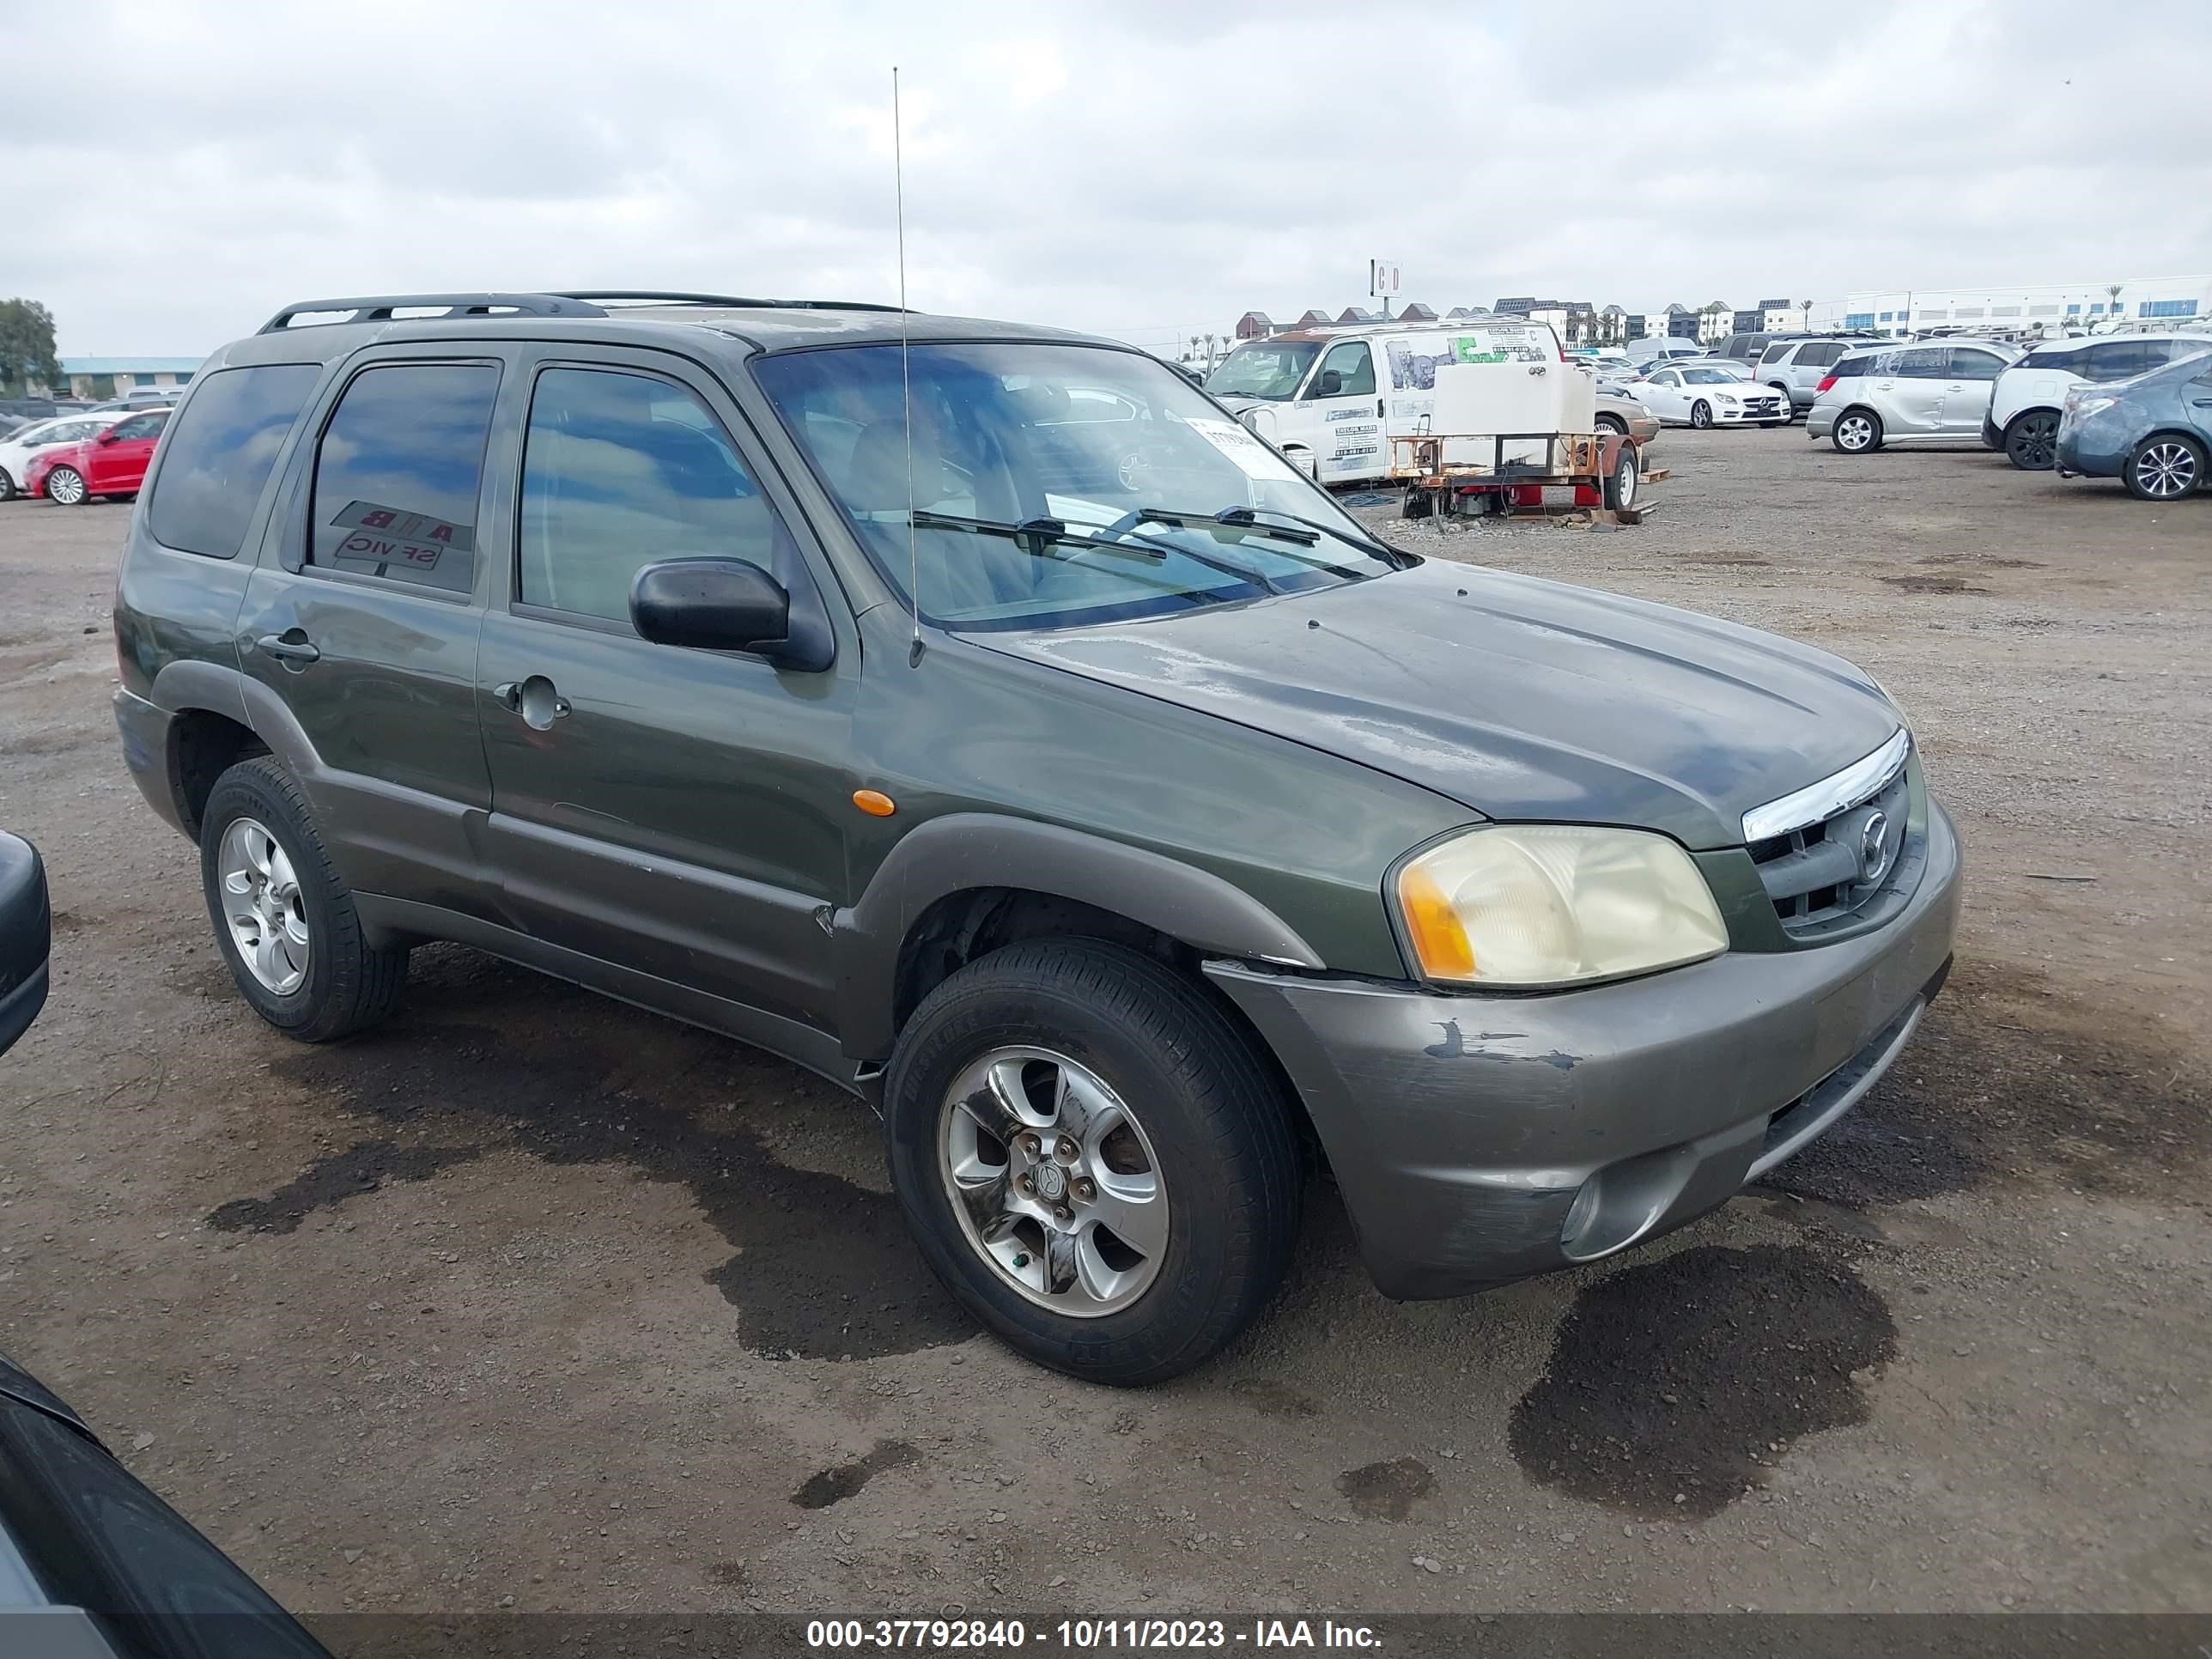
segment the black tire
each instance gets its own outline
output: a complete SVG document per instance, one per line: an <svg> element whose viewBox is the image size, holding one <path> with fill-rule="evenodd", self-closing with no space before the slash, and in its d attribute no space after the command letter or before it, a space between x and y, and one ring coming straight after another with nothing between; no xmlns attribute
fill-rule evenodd
<svg viewBox="0 0 2212 1659"><path fill-rule="evenodd" d="M1836 418L1831 432L1832 445L1839 453L1856 455L1873 453L1882 447L1884 436L1881 420L1873 410L1858 406L1854 406L1841 412Z"/></svg>
<svg viewBox="0 0 2212 1659"><path fill-rule="evenodd" d="M332 866L305 797L289 775L272 757L262 757L233 765L216 780L203 813L200 833L204 892L222 953L242 995L270 1025L299 1041L319 1043L346 1036L379 1023L392 1012L404 980L409 953L404 947L378 949L366 943L350 890ZM219 853L227 830L242 817L258 821L283 849L297 879L300 904L313 941L304 976L297 989L283 996L261 983L243 957L226 916L220 891Z"/></svg>
<svg viewBox="0 0 2212 1659"><path fill-rule="evenodd" d="M11 477L4 468L0 468L0 502L12 500L17 492L15 485Z"/></svg>
<svg viewBox="0 0 2212 1659"><path fill-rule="evenodd" d="M2129 491L2139 500L2168 503L2184 499L2203 489L2207 465L2205 446L2191 437L2177 432L2154 433L2139 442L2131 453L2122 474Z"/></svg>
<svg viewBox="0 0 2212 1659"><path fill-rule="evenodd" d="M47 498L58 505L81 506L93 499L86 489L83 476L72 467L57 465L48 471L41 485Z"/></svg>
<svg viewBox="0 0 2212 1659"><path fill-rule="evenodd" d="M1636 504L1640 484L1640 460L1635 446L1623 440L1619 446L1613 464L1602 482L1602 496L1604 506L1612 510L1632 509Z"/></svg>
<svg viewBox="0 0 2212 1659"><path fill-rule="evenodd" d="M2059 418L2057 411L2045 409L2027 410L2015 416L2004 431L2002 447L2010 463L2021 471L2052 471L2056 463L2056 438Z"/></svg>
<svg viewBox="0 0 2212 1659"><path fill-rule="evenodd" d="M1689 425L1693 428L1702 429L1708 428L1713 424L1711 407L1705 400L1700 399L1694 402L1689 415Z"/></svg>
<svg viewBox="0 0 2212 1659"><path fill-rule="evenodd" d="M1245 1033L1205 991L1150 957L1127 948L1084 939L1029 940L989 954L952 974L924 1000L902 1031L885 1079L884 1115L890 1178L908 1225L927 1263L962 1304L1011 1347L1043 1365L1096 1383L1132 1387L1168 1380L1198 1365L1229 1343L1271 1300L1288 1265L1302 1204L1302 1166L1290 1110L1276 1077ZM940 1170L939 1141L959 1074L998 1048L1045 1048L1090 1069L1131 1105L1151 1143L1170 1221L1152 1281L1128 1304L1084 1318L1059 1312L1027 1297L969 1240Z"/></svg>
<svg viewBox="0 0 2212 1659"><path fill-rule="evenodd" d="M1601 413L1596 416L1595 423L1597 430L1620 435L1625 438L1627 433L1627 426L1620 418L1609 413Z"/></svg>

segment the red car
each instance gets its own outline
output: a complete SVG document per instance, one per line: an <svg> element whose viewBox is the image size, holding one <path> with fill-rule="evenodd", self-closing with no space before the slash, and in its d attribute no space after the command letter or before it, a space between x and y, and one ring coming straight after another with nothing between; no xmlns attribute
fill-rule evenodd
<svg viewBox="0 0 2212 1659"><path fill-rule="evenodd" d="M131 415L94 438L36 455L27 471L26 492L33 496L44 495L60 505L76 505L107 495L130 495L137 494L172 410L164 408Z"/></svg>

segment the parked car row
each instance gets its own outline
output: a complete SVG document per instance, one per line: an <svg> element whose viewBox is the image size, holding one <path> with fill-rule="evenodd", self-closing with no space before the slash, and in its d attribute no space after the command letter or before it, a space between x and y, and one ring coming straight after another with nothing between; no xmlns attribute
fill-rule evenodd
<svg viewBox="0 0 2212 1659"><path fill-rule="evenodd" d="M0 501L19 494L45 495L61 505L76 505L112 495L136 495L172 410L167 406L69 415L30 428L0 443Z"/></svg>
<svg viewBox="0 0 2212 1659"><path fill-rule="evenodd" d="M1846 454L1866 454L1890 445L1954 443L1977 436L2021 469L2119 478L2141 500L2175 501L2202 488L2212 448L2212 334L2177 332L2062 341L2029 349L1993 340L1932 342L1846 352L1818 383L1806 430Z"/></svg>

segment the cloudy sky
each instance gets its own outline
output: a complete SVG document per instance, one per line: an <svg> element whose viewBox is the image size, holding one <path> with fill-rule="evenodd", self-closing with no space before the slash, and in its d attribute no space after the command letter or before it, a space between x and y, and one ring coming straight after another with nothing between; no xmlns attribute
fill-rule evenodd
<svg viewBox="0 0 2212 1659"><path fill-rule="evenodd" d="M1527 5L1097 0L1095 3L662 4L657 1L254 5L244 0L1 2L11 87L0 118L0 292L45 301L65 354L199 354L305 296L450 289L629 286L878 299L894 296L889 67L902 68L910 301L919 307L1085 327L1152 344L1230 325L1248 307L1282 314L1364 301L1370 257L1398 259L1410 298L1443 307L1528 292L1630 306L1836 296L1852 288L2107 280L2212 270L2212 32L2101 27L2079 0L1778 5L1591 0Z"/></svg>

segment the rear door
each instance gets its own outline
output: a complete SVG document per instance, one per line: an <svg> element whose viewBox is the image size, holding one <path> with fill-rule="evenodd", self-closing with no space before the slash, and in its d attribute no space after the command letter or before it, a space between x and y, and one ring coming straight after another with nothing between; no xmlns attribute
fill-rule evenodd
<svg viewBox="0 0 2212 1659"><path fill-rule="evenodd" d="M171 411L161 410L128 416L92 441L86 449L86 480L89 494L134 494L141 485Z"/></svg>
<svg viewBox="0 0 2212 1659"><path fill-rule="evenodd" d="M546 346L531 357L513 535L499 545L498 592L484 626L477 680L493 798L489 834L506 906L520 925L551 945L823 1030L830 1024L834 981L825 915L845 897L845 825L852 817L849 716L861 666L840 590L782 483L761 460L750 428L713 377L668 353ZM763 567L795 595L809 583L841 640L836 663L821 673L781 669L754 655L648 643L632 627L627 599L643 565L684 556L737 556Z"/></svg>
<svg viewBox="0 0 2212 1659"><path fill-rule="evenodd" d="M315 752L315 765L302 781L348 882L362 891L497 920L499 908L479 849L491 788L477 714L475 662L489 581L482 549L495 543L510 504L484 482L514 447L513 418L494 416L513 393L517 345L473 342L465 353L424 344L379 347L356 356L322 396L280 498L277 559L254 572L237 625L240 665L281 700Z"/></svg>
<svg viewBox="0 0 2212 1659"><path fill-rule="evenodd" d="M1906 348L1892 355L1887 371L1871 383L1886 433L1892 437L1935 436L1942 431L1942 407L1948 374L1948 349L1941 345Z"/></svg>
<svg viewBox="0 0 2212 1659"><path fill-rule="evenodd" d="M1972 346L1955 345L1949 349L1945 394L1941 408L1942 429L1951 434L1978 435L1989 409L1995 383L2008 360L1996 353Z"/></svg>

